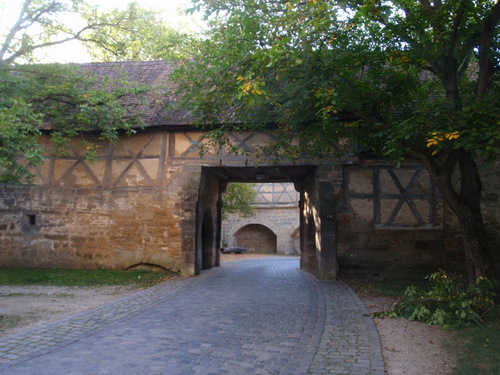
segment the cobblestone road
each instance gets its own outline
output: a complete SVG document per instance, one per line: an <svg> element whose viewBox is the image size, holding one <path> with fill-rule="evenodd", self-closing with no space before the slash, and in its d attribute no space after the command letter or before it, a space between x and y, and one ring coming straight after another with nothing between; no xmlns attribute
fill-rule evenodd
<svg viewBox="0 0 500 375"><path fill-rule="evenodd" d="M341 282L321 282L309 273L299 270L299 259L275 258L223 263L222 267L206 271L196 278L180 278L166 282L118 301L31 330L0 338L0 374L65 374L164 374L168 375L249 374L361 374L384 375L384 366L378 334L371 319L363 315L366 311L356 295Z"/></svg>

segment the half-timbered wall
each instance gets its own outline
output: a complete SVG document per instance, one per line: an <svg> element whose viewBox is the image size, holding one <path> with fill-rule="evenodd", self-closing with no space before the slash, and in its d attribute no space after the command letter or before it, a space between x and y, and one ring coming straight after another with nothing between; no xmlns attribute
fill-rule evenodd
<svg viewBox="0 0 500 375"><path fill-rule="evenodd" d="M248 178L243 169L251 167L256 146L266 141L266 135L255 133L232 134L231 141L248 150L249 156L238 156L230 153L210 151L201 158L194 145L206 143L202 132L157 128L145 130L112 144L95 140L99 145L97 159L91 162L84 157L82 145L76 138L69 146L64 155L53 156L50 142L46 142L47 158L44 164L34 169L36 187L5 186L0 193L0 266L91 268L112 268L125 269L141 264L149 264L180 271L185 275L194 275L202 269L218 265L218 248L221 242L220 210L224 176L219 175L215 168L235 168L235 174L247 182L259 182ZM354 158L341 163L306 167L299 180L290 177L300 195L299 214L301 265L325 279L346 276L381 278L419 278L441 267L458 271L463 264L460 234L452 215L442 203L425 170L419 165L410 163L396 169L378 160L358 160ZM500 168L498 164L485 170L484 214L491 247L498 250L500 201L499 194Z"/></svg>
<svg viewBox="0 0 500 375"><path fill-rule="evenodd" d="M43 165L34 169L36 188L14 187L5 188L2 198L2 212L0 219L4 228L0 238L2 265L39 267L104 268L127 268L141 263L154 264L176 270L180 269L181 228L178 218L181 214L180 190L166 188L175 185L182 168L166 164L168 132L141 134L123 140L116 144L104 143L99 144L97 160L90 162L84 158L81 144L77 141L70 144L62 157L56 157L51 154L51 144L47 143L47 160Z"/></svg>
<svg viewBox="0 0 500 375"><path fill-rule="evenodd" d="M380 279L422 278L440 267L455 270L459 269L462 257L458 250L456 238L446 236L449 223L447 212L438 198L436 189L426 170L419 164L407 164L397 168L375 160L365 160L358 163L342 165L342 196L337 219L338 231L338 256L341 276Z"/></svg>
<svg viewBox="0 0 500 375"><path fill-rule="evenodd" d="M202 139L201 133L156 131L142 133L129 137L125 137L116 144L94 140L99 145L96 161L85 160L80 140L73 141L63 153L54 157L50 141L46 141L47 158L44 164L33 169L35 187L5 187L1 194L0 236L1 266L93 268L117 268L124 269L140 264L151 264L174 270L182 270L182 264L191 262L194 255L189 252L182 254L185 239L193 236L191 243L195 244L194 235L201 169L198 156L195 165L189 162L192 158L192 138ZM188 266L185 273L193 275L194 267Z"/></svg>
<svg viewBox="0 0 500 375"><path fill-rule="evenodd" d="M47 149L46 162L32 169L36 186L19 186L3 187L0 196L0 266L92 268L112 268L125 269L139 265L153 265L180 271L185 275L192 275L218 264L218 245L220 241L220 186L218 181L203 173L203 166L219 166L224 165L244 167L249 163L248 157L237 156L230 153L208 151L201 160L196 144L205 143L204 132L171 130L156 128L142 131L135 135L123 138L115 144L100 141L89 136L86 140L98 144L96 160L88 161L84 155L83 143L77 138L62 153L55 156L49 139L44 145ZM265 141L266 136L256 133L232 135L232 140L252 153L256 144Z"/></svg>

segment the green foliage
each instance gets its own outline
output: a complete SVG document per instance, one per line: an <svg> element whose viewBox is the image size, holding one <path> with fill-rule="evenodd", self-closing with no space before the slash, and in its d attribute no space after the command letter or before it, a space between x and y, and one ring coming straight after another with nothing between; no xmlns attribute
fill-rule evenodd
<svg viewBox="0 0 500 375"><path fill-rule="evenodd" d="M345 140L355 137L361 151L399 160L410 152L430 157L455 149L461 149L484 154L488 157L498 155L500 141L499 68L500 58L498 20L499 5L491 1L443 1L434 6L421 1L365 1L293 0L289 1L239 0L212 1L196 0L196 7L205 11L212 26L198 56L185 64L179 74L180 88L188 107L203 124L218 124L211 136L223 143L227 132L261 128L269 123L275 127L276 141L263 151L295 159L309 155L316 157L326 154L339 156L349 151L354 144ZM459 134L460 136L430 145L426 141L435 134Z"/></svg>
<svg viewBox="0 0 500 375"><path fill-rule="evenodd" d="M2 25L0 37L0 68L16 63L30 64L37 61L37 51L62 44L74 40L91 43L91 34L100 30L104 31L110 28L120 28L125 32L125 20L116 18L114 24L103 22L97 9L83 0L22 0L19 16L13 19L11 25Z"/></svg>
<svg viewBox="0 0 500 375"><path fill-rule="evenodd" d="M96 159L98 143L104 140L115 142L121 134L130 134L142 125L140 106L145 104L142 96L153 89L145 85L131 84L125 74L113 78L94 76L88 67L81 70L75 65L35 65L38 51L74 40L84 43L95 57L126 60L139 59L185 58L189 55L188 47L193 39L161 24L157 13L145 10L133 2L126 10L103 13L83 0L24 0L20 8L19 18L13 19L11 26L3 25L0 33L0 183L30 183L33 177L30 169L41 163L47 151L38 142L41 133L49 134L56 152L66 152L70 139L80 136L86 159ZM91 133L97 142L90 142L82 135Z"/></svg>
<svg viewBox="0 0 500 375"><path fill-rule="evenodd" d="M498 304L487 314L487 318L480 325L476 324L470 324L451 331L444 343L446 349L457 356L457 363L453 373L459 375L467 375L471 374L484 375L498 375L500 368L500 357L498 354L500 351L500 307ZM380 282L361 280L342 280L353 288L358 295L381 296L393 296L402 297L406 289L410 284L409 282L393 281L387 280ZM427 280L423 280L416 283L423 294L433 285ZM378 313L373 316L386 316L388 315Z"/></svg>
<svg viewBox="0 0 500 375"><path fill-rule="evenodd" d="M100 22L111 26L90 31L86 43L90 54L96 61L117 61L132 60L136 61L159 60L175 60L184 59L192 56L195 50L196 38L193 34L182 32L175 28L167 25L162 21L160 12L144 9L136 2L131 2L125 10L116 9L99 15ZM115 27L116 23L120 23L120 28Z"/></svg>
<svg viewBox="0 0 500 375"><path fill-rule="evenodd" d="M56 152L65 152L70 138L93 132L98 140L117 141L120 134L132 134L135 128L143 125L141 118L142 113L138 108L143 102L143 95L152 89L146 86L129 83L125 75L118 78L96 77L91 70L79 70L76 65L23 65L0 69L0 136L0 183L10 183L29 182L32 175L29 170L43 161L43 155L48 151L38 142L43 131L49 133ZM91 159L95 156L96 144L88 142L82 137L82 146L86 151L85 156Z"/></svg>
<svg viewBox="0 0 500 375"><path fill-rule="evenodd" d="M300 0L278 1L256 0L194 0L194 8L204 10L211 27L200 47L199 55L185 63L176 76L182 106L192 113L202 127L210 129L213 142L224 147L231 146L230 132L265 131L271 132L270 143L257 149L266 159L300 161L325 157L333 160L355 153L361 156L382 157L399 164L409 157L422 163L436 183L443 198L461 223L467 248L475 249L473 256L468 255L470 279L494 275L494 263L488 253L482 221L473 216L480 213L481 184L475 160L493 160L499 156L500 146L500 2L491 0L392 1L374 0ZM452 179L454 169L462 174L460 179ZM467 222L477 223L478 228L473 228Z"/></svg>
<svg viewBox="0 0 500 375"><path fill-rule="evenodd" d="M431 284L430 288L424 290L414 286L410 286L406 289L404 302L395 303L391 311L372 314L376 316L384 316L396 318L403 318L444 326L454 326L459 327L473 322L481 323L486 314L492 311L495 307L495 299L499 285L496 281L483 278L478 279L475 285L471 285L463 280L461 276L448 275L445 271L441 270L426 277Z"/></svg>
<svg viewBox="0 0 500 375"><path fill-rule="evenodd" d="M229 183L227 190L223 195L223 206L222 215L224 220L227 220L229 214L237 214L241 217L245 217L245 218L253 216L256 205L256 198L258 194L255 188L255 184L241 183Z"/></svg>
<svg viewBox="0 0 500 375"><path fill-rule="evenodd" d="M42 269L20 268L0 268L0 285L21 285L19 286L32 285L61 286L92 286L115 285L134 285L138 287L150 286L176 275L178 274L170 271L161 271L139 270L130 271L114 270L81 270L59 269Z"/></svg>
<svg viewBox="0 0 500 375"><path fill-rule="evenodd" d="M83 0L23 0L18 19L13 20L8 30L0 29L0 67L16 63L35 63L38 51L74 40L83 43L95 59L104 60L143 60L183 58L189 57L195 39L193 35L181 32L164 24L160 17L161 13L143 8L136 2L131 2L125 10L114 9L108 12L103 12Z"/></svg>
<svg viewBox="0 0 500 375"><path fill-rule="evenodd" d="M11 99L7 99L5 105L0 107L0 184L16 183L22 176L29 183L34 176L23 166L16 160L20 157L25 160L29 165L34 166L40 164L43 160L42 151L37 140L41 133L35 126L41 124L41 115L31 111L30 105L21 100Z"/></svg>

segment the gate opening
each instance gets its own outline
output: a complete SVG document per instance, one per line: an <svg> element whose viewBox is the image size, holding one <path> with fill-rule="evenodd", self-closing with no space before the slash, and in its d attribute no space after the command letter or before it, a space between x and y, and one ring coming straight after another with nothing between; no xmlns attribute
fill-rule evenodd
<svg viewBox="0 0 500 375"><path fill-rule="evenodd" d="M223 211L222 236L222 247L228 247L245 248L247 253L262 254L300 255L300 243L297 245L297 238L300 238L300 214L299 210L300 194L291 182L281 182L277 183L230 183L225 193L222 194Z"/></svg>
<svg viewBox="0 0 500 375"><path fill-rule="evenodd" d="M327 175L323 175L316 165L282 165L278 166L248 167L236 166L202 167L196 212L197 232L194 259L196 259L194 274L199 273L201 269L220 266L220 248L241 245L244 240L250 248L250 240L253 235L248 235L243 239L242 234L251 229L264 241L270 242L270 231L276 236L276 246L258 246L277 253L300 255L300 267L314 273L323 279L333 279L337 277L338 267L336 262L335 222L333 189ZM263 189L259 193L262 198L269 202L269 197L282 198L294 193L298 199L292 203L288 201L298 212L295 223L288 222L275 212L261 218L227 228L226 222L222 220L223 196L229 184L234 182L255 184ZM284 238L277 229L280 225L287 228L288 234ZM236 237L238 242L234 242L234 235L245 226L244 230L240 231ZM213 216L208 216L207 212L212 212ZM189 252L184 255L189 260ZM323 170L328 173L328 169Z"/></svg>

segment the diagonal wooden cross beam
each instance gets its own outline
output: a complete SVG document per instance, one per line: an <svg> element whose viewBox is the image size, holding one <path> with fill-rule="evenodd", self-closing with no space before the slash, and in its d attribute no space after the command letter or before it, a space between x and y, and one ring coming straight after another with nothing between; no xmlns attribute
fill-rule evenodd
<svg viewBox="0 0 500 375"><path fill-rule="evenodd" d="M415 172L406 187L403 186L395 173L392 169L387 169L387 171L396 186L401 193L401 197L398 202L396 206L392 212L386 224L392 224L402 207L404 203L408 204L409 208L416 219L419 225L423 225L424 221L421 216L411 197L410 193L414 186L420 174L420 169L415 170Z"/></svg>

